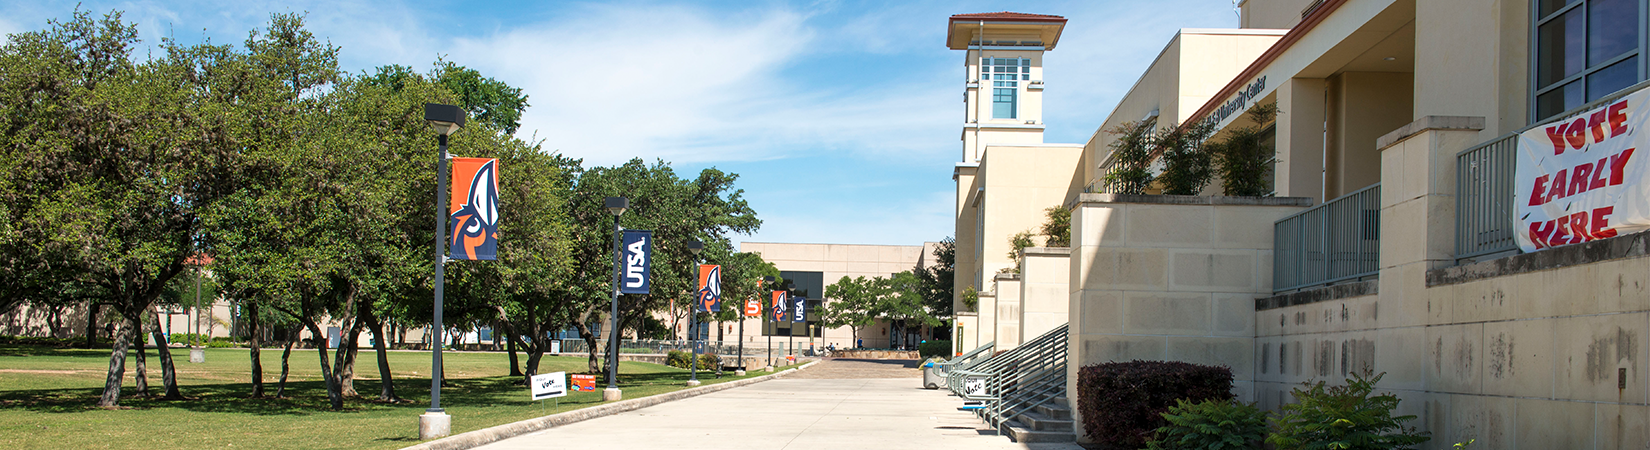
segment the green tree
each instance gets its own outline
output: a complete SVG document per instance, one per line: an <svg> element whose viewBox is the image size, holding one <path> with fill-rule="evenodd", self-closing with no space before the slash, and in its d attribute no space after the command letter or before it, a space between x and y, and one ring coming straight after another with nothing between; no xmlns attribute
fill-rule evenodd
<svg viewBox="0 0 1650 450"><path fill-rule="evenodd" d="M924 300L931 314L937 317L950 317L954 315L955 242L952 237L945 237L933 250L934 263L913 271L919 280Z"/></svg>
<svg viewBox="0 0 1650 450"><path fill-rule="evenodd" d="M1045 238L1044 247L1069 247L1071 243L1071 210L1061 206L1056 206L1045 209L1045 221L1040 228L1040 234Z"/></svg>
<svg viewBox="0 0 1650 450"><path fill-rule="evenodd" d="M827 301L822 302L821 322L828 328L849 327L853 336L858 337L860 329L874 324L878 318L881 299L888 293L886 279L879 277L868 279L862 276L852 278L845 276L833 284L826 286L824 294Z"/></svg>
<svg viewBox="0 0 1650 450"><path fill-rule="evenodd" d="M438 61L433 77L435 81L457 97L458 105L465 109L478 122L486 123L508 135L513 135L520 126L520 118L528 106L527 97L520 88L513 87L503 82L484 76L476 70L456 65L447 61Z"/></svg>

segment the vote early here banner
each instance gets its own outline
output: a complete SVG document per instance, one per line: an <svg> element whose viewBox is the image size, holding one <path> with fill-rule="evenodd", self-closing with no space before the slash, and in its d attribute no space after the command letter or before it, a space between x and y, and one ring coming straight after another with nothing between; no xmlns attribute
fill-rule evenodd
<svg viewBox="0 0 1650 450"><path fill-rule="evenodd" d="M1650 170L1645 156L1636 154L1636 148L1645 145L1650 135L1636 132L1650 120L1650 91L1642 90L1597 108L1532 128L1518 136L1513 202L1515 238L1523 251L1528 252L1612 237L1650 229Z"/></svg>

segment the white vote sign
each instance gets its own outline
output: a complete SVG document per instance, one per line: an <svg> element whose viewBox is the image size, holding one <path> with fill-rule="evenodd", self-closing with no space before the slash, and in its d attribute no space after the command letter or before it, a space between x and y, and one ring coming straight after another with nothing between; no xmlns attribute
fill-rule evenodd
<svg viewBox="0 0 1650 450"><path fill-rule="evenodd" d="M530 387L533 400L541 400L550 398L567 396L567 378L565 372L556 372L547 374L540 374L532 376L530 380Z"/></svg>

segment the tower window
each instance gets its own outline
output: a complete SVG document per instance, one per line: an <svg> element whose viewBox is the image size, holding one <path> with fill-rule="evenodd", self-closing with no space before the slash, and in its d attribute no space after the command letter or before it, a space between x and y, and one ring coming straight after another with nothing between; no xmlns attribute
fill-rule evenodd
<svg viewBox="0 0 1650 450"><path fill-rule="evenodd" d="M988 57L982 59L981 65L984 76L992 81L993 90L992 97L993 102L992 117L999 119L1012 119L1017 118L1017 96L1020 81L1029 81L1030 60L1025 58L1000 58Z"/></svg>

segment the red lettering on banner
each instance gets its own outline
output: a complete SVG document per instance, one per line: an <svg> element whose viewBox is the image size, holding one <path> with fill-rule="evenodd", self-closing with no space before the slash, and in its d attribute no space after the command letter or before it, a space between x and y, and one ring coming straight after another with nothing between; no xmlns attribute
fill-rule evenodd
<svg viewBox="0 0 1650 450"><path fill-rule="evenodd" d="M1587 228L1588 220L1588 212L1579 212L1574 214L1570 215L1570 226L1572 234L1571 243L1578 243L1587 241L1592 239Z"/></svg>
<svg viewBox="0 0 1650 450"><path fill-rule="evenodd" d="M1593 137L1593 143L1597 143L1602 142L1605 138L1605 131L1604 127L1606 120L1607 109L1602 109L1593 113L1590 118L1590 127Z"/></svg>
<svg viewBox="0 0 1650 450"><path fill-rule="evenodd" d="M1613 229L1607 230L1602 230L1609 225L1606 217L1613 214L1613 206L1607 206L1605 207L1597 208L1592 211L1592 225L1588 233L1596 239L1601 239L1613 237L1617 236L1617 231Z"/></svg>
<svg viewBox="0 0 1650 450"><path fill-rule="evenodd" d="M1569 239L1569 224L1570 216L1559 216L1555 221L1554 231L1549 238L1549 243L1561 245L1568 243Z"/></svg>
<svg viewBox="0 0 1650 450"><path fill-rule="evenodd" d="M1562 198L1566 195L1565 187L1568 176L1568 169L1561 169L1553 176L1552 187L1543 203L1550 202Z"/></svg>
<svg viewBox="0 0 1650 450"><path fill-rule="evenodd" d="M1566 196L1572 196L1587 191L1589 186L1590 177L1593 167L1591 163L1584 163L1573 168L1572 173L1571 180L1567 189Z"/></svg>
<svg viewBox="0 0 1650 450"><path fill-rule="evenodd" d="M1623 100L1608 107L1608 120L1610 124L1611 132L1611 137L1619 136L1627 131L1626 121L1627 117L1624 112L1627 106L1627 101Z"/></svg>
<svg viewBox="0 0 1650 450"><path fill-rule="evenodd" d="M1553 231L1554 221L1543 221L1539 222L1533 222L1529 224L1530 237L1537 249L1550 247L1549 238Z"/></svg>
<svg viewBox="0 0 1650 450"><path fill-rule="evenodd" d="M1618 154L1610 156L1610 180L1609 185L1613 186L1618 185L1623 183L1624 174L1623 172L1625 165L1634 152L1635 148L1629 148Z"/></svg>
<svg viewBox="0 0 1650 450"><path fill-rule="evenodd" d="M1534 180L1534 189L1530 196L1529 206L1538 206L1546 202L1545 191L1549 176L1547 175L1541 175Z"/></svg>
<svg viewBox="0 0 1650 450"><path fill-rule="evenodd" d="M1607 179L1604 177L1607 158L1605 158L1600 158L1593 166L1593 172L1592 179L1586 190L1591 190L1606 187Z"/></svg>
<svg viewBox="0 0 1650 450"><path fill-rule="evenodd" d="M1566 139L1571 148L1582 149L1586 144L1586 118L1578 118L1567 127Z"/></svg>
<svg viewBox="0 0 1650 450"><path fill-rule="evenodd" d="M1564 137L1566 125L1562 123L1555 126L1550 126L1545 129L1546 133L1553 145L1555 155L1562 155L1566 149L1566 145Z"/></svg>

